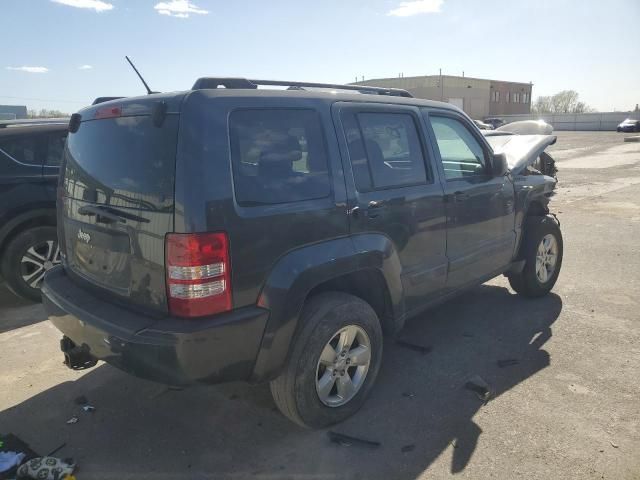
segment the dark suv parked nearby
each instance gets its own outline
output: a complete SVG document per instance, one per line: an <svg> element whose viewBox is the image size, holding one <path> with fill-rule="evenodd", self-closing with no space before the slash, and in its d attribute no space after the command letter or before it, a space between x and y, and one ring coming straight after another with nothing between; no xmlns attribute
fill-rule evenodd
<svg viewBox="0 0 640 480"><path fill-rule="evenodd" d="M39 287L46 271L59 262L59 253L56 233L55 196L58 174L68 128L68 119L22 120L0 122L0 270L9 287L14 293L29 299L39 301L41 296Z"/></svg>
<svg viewBox="0 0 640 480"><path fill-rule="evenodd" d="M546 214L556 180L527 168L528 157L509 168L506 153L496 154L469 117L450 104L414 99L405 91L349 86L320 91L317 84L229 79L200 79L191 91L116 100L84 109L72 117L58 196L58 223L63 265L46 274L42 293L50 319L65 335L61 343L69 367L85 369L101 359L137 376L173 385L244 380L252 382L270 381L274 400L284 414L303 426L322 427L345 419L360 407L374 384L382 359L382 336L399 332L408 317L503 273L516 291L530 298L546 294L556 282L562 261L562 238L557 221ZM290 86L290 90L256 89L256 84Z"/></svg>

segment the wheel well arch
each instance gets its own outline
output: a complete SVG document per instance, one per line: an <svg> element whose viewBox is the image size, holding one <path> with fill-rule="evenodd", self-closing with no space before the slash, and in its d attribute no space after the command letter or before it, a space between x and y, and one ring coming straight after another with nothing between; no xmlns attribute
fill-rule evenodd
<svg viewBox="0 0 640 480"><path fill-rule="evenodd" d="M526 217L537 216L543 216L549 213L549 211L547 207L543 205L543 203L537 200L532 200L529 205L526 212Z"/></svg>
<svg viewBox="0 0 640 480"><path fill-rule="evenodd" d="M0 254L3 253L9 242L19 234L30 228L41 226L51 226L55 227L57 223L56 218L55 210L43 209L39 209L39 210L20 215L15 217L6 224L0 231Z"/></svg>
<svg viewBox="0 0 640 480"><path fill-rule="evenodd" d="M353 295L368 303L376 313L380 321L384 333L390 335L396 333L397 327L394 316L390 294L383 273L373 267L344 274L321 283L317 285L310 291L305 299L305 303L319 293L331 291L337 291Z"/></svg>

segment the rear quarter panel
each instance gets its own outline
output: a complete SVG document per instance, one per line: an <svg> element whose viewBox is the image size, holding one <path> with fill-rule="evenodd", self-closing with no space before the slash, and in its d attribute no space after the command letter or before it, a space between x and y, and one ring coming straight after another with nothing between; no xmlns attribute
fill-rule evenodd
<svg viewBox="0 0 640 480"><path fill-rule="evenodd" d="M181 233L226 231L229 235L232 263L233 308L255 304L268 275L280 258L295 250L314 243L348 236L348 221L346 213L346 197L342 169L330 113L330 103L321 100L262 96L258 97L236 97L202 90L193 92L187 96L182 108L176 179L176 206L175 221L176 231ZM235 109L258 109L263 108L282 108L311 109L317 112L323 126L331 178L331 197L297 202L247 207L238 205L234 197L228 122L229 116Z"/></svg>

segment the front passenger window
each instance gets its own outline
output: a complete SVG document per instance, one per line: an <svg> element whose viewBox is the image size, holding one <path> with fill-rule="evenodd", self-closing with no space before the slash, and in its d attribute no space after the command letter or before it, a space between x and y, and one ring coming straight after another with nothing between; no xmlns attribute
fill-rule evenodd
<svg viewBox="0 0 640 480"><path fill-rule="evenodd" d="M442 162L446 179L457 179L472 176L484 175L486 171L485 153L481 145L464 125L460 121L447 117L441 117L430 115L430 120L436 139Z"/></svg>

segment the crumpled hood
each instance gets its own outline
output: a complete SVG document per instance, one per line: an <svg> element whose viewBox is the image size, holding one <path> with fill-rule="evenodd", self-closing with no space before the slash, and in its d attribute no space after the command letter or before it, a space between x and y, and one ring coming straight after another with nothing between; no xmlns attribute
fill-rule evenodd
<svg viewBox="0 0 640 480"><path fill-rule="evenodd" d="M528 166L533 164L544 150L550 145L554 144L558 138L554 135L518 135L505 134L501 135L485 135L486 139L492 147L495 153L501 153L505 154L510 171L514 174L519 174Z"/></svg>

